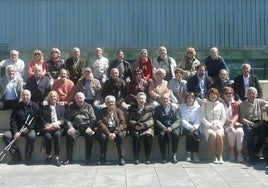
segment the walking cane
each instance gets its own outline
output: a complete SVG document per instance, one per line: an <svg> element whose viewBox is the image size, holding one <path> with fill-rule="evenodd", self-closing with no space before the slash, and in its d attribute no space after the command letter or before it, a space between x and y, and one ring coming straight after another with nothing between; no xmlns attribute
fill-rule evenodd
<svg viewBox="0 0 268 188"><path fill-rule="evenodd" d="M0 153L0 162L2 161L8 152L11 148L13 144L14 144L17 139L15 137ZM34 117L31 118L29 122L28 122L30 115L28 115L26 120L24 124L21 128L19 132L18 131L19 135L22 133L23 129L29 125L30 125L34 118Z"/></svg>

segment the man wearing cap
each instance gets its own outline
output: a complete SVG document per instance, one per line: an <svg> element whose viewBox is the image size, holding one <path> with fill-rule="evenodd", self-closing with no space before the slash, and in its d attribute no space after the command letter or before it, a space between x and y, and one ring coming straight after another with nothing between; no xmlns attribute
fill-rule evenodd
<svg viewBox="0 0 268 188"><path fill-rule="evenodd" d="M93 106L94 111L96 116L98 115L98 112L100 108L100 104L101 94L102 87L99 80L94 78L91 68L87 67L83 69L83 78L78 81L76 85L75 93L80 92L84 93L86 98L85 101Z"/></svg>
<svg viewBox="0 0 268 188"><path fill-rule="evenodd" d="M69 58L65 61L66 70L69 72L70 80L71 80L76 84L77 82L81 77L83 73L83 69L86 65L86 63L87 63L85 59L80 58L80 49L78 47L74 47L76 48L73 48L73 56Z"/></svg>
<svg viewBox="0 0 268 188"><path fill-rule="evenodd" d="M109 65L109 60L107 58L103 57L103 50L99 47L98 46L95 50L95 56L91 58L88 64L87 63L87 67L90 67L92 70L94 74L94 77L100 81L103 86L104 83L107 79L107 73Z"/></svg>
<svg viewBox="0 0 268 188"><path fill-rule="evenodd" d="M153 62L154 68L155 70L159 68L161 68L165 69L166 73L166 75L165 79L168 81L169 81L173 78L175 78L175 74L174 73L177 66L175 59L167 55L167 51L166 47L162 46L160 47L159 48L159 56L154 59Z"/></svg>
<svg viewBox="0 0 268 188"><path fill-rule="evenodd" d="M24 78L25 70L25 64L23 60L19 59L19 52L15 50L11 50L13 51L10 51L10 58L2 61L0 63L1 72L1 76L2 78L5 74L5 67L9 65L14 65L16 68L16 75L21 76L19 77Z"/></svg>

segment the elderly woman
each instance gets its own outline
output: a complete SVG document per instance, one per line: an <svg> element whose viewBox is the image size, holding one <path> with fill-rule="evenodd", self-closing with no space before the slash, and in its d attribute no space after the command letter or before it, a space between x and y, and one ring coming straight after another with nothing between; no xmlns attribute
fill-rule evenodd
<svg viewBox="0 0 268 188"><path fill-rule="evenodd" d="M28 61L28 78L34 75L34 67L37 65L41 66L43 69L42 75L45 75L46 73L46 65L43 58L43 54L41 50L35 50L33 53L32 59L29 63Z"/></svg>
<svg viewBox="0 0 268 188"><path fill-rule="evenodd" d="M171 98L172 102L177 103L175 104L181 105L183 101L185 98L187 91L187 81L185 80L183 80L183 73L180 69L176 69L175 72L175 78L169 81L169 86L171 93Z"/></svg>
<svg viewBox="0 0 268 188"><path fill-rule="evenodd" d="M134 79L132 80L131 81L129 85L129 100L131 104L136 103L137 103L136 99L136 95L140 92L144 92L147 96L148 92L148 82L144 78L143 73L141 69L136 69L134 75Z"/></svg>
<svg viewBox="0 0 268 188"><path fill-rule="evenodd" d="M21 77L17 76L16 75L16 67L13 65L9 65L5 68L6 70L6 76L3 77L0 81L0 109L12 109L17 102L18 104L20 97L21 93L23 89L23 80Z"/></svg>
<svg viewBox="0 0 268 188"><path fill-rule="evenodd" d="M213 88L210 88L207 94L207 101L202 104L201 113L201 120L203 124L203 132L207 141L209 142L210 147L213 159L213 162L217 164L222 164L224 163L222 155L223 151L223 147L224 129L223 127L225 123L226 119L225 110L223 105L219 100L220 97L217 89ZM218 154L218 159L216 155L216 154Z"/></svg>
<svg viewBox="0 0 268 188"><path fill-rule="evenodd" d="M196 102L194 93L187 93L185 97L184 103L181 106L179 110L180 112L181 119L183 130L184 135L186 135L186 161L191 161L191 157L193 156L193 161L195 162L199 162L198 151L199 153L199 140L200 132L199 128L201 123L200 116L201 108L197 101Z"/></svg>
<svg viewBox="0 0 268 188"><path fill-rule="evenodd" d="M238 102L234 100L234 92L232 88L230 87L224 87L223 92L222 90L223 101L222 101L224 105L226 114L225 131L227 133L229 145L229 159L230 161L234 161L236 159L235 154L235 145L237 149L237 160L240 162L244 162L243 157L241 153L244 134L242 124L238 121L240 120L239 115L240 110L239 109L239 104Z"/></svg>
<svg viewBox="0 0 268 188"><path fill-rule="evenodd" d="M222 89L223 91L224 87L228 87L226 86L230 87L232 86L232 82L229 80L229 76L228 72L224 69L221 69L219 72L219 77L211 86L211 88L215 88L220 92L218 93L223 94ZM222 94L221 98L225 97Z"/></svg>
<svg viewBox="0 0 268 188"><path fill-rule="evenodd" d="M61 166L61 163L59 158L60 154L60 138L63 132L64 131L63 126L65 122L64 118L65 108L64 106L59 104L59 99L58 95L56 91L50 91L48 95L48 103L41 106L40 109L39 115L40 119L41 133L43 134L45 142L46 153L47 155L46 162L51 162L52 160L52 156L51 152L52 148L52 139L54 139L54 151L55 163L57 166Z"/></svg>
<svg viewBox="0 0 268 188"><path fill-rule="evenodd" d="M196 74L197 68L197 67L200 63L200 61L199 60L195 58L196 52L194 48L192 47L190 47L186 49L186 54L184 58L179 62L178 67L183 74L183 78L186 79L187 79L192 76Z"/></svg>
<svg viewBox="0 0 268 188"><path fill-rule="evenodd" d="M146 105L146 94L143 92L139 92L136 97L138 105L135 104L130 107L129 110L128 118L128 122L130 133L133 138L133 143L132 143L134 158L134 164L139 164L140 141L142 137L144 141L144 148L145 152L146 164L150 164L150 159L152 146L152 142L154 134L153 124L154 126L153 113L154 109L150 106Z"/></svg>
<svg viewBox="0 0 268 188"><path fill-rule="evenodd" d="M149 88L150 102L153 107L155 107L159 105L160 101L162 95L167 94L170 96L170 91L168 87L168 82L165 80L164 79L166 75L166 73L165 69L160 68L158 69L157 69L155 73L156 77L152 82L150 82Z"/></svg>

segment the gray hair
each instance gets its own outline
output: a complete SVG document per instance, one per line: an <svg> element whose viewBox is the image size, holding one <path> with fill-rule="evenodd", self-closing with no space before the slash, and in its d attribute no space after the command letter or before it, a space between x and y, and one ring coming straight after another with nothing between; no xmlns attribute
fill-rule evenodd
<svg viewBox="0 0 268 188"><path fill-rule="evenodd" d="M78 92L75 94L75 98L77 98L80 94L85 100L85 94L82 92Z"/></svg>
<svg viewBox="0 0 268 188"><path fill-rule="evenodd" d="M255 94L258 95L258 92L256 88L254 87L249 87L248 90L248 92L251 91Z"/></svg>
<svg viewBox="0 0 268 188"><path fill-rule="evenodd" d="M7 76L8 76L8 72L10 69L14 69L16 73L16 67L13 65L8 65L8 67L7 65L5 69L6 75Z"/></svg>
<svg viewBox="0 0 268 188"><path fill-rule="evenodd" d="M156 74L160 72L165 75L163 76L166 76L166 70L162 68L158 68L155 73Z"/></svg>
<svg viewBox="0 0 268 188"><path fill-rule="evenodd" d="M137 92L136 98L140 98L140 96L144 96L146 100L146 98L147 98L145 93L143 92L139 92L138 94Z"/></svg>
<svg viewBox="0 0 268 188"><path fill-rule="evenodd" d="M107 104L108 99L112 99L112 101L116 102L116 98L115 97L111 95L107 95L105 98L105 103Z"/></svg>
<svg viewBox="0 0 268 188"><path fill-rule="evenodd" d="M210 50L210 52L213 51L217 54L219 53L219 51L217 47L212 47Z"/></svg>

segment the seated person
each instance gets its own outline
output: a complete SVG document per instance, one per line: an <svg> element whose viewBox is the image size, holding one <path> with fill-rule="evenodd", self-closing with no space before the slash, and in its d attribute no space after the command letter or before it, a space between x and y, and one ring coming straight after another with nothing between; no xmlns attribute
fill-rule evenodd
<svg viewBox="0 0 268 188"><path fill-rule="evenodd" d="M31 92L28 90L23 90L21 94L22 101L16 104L12 112L12 114L10 118L10 130L6 131L4 134L3 139L6 145L7 145L14 139L18 141L20 137L24 137L26 138L25 151L25 158L26 164L31 165L32 161L31 156L34 148L34 144L36 136L36 130L35 132L36 124L36 116L39 109L39 105L32 101L31 100ZM10 149L9 151L12 157L11 161L8 162L8 164L15 164L22 161L20 150L16 147L16 143L14 143Z"/></svg>
<svg viewBox="0 0 268 188"><path fill-rule="evenodd" d="M73 145L76 138L77 137L81 135L85 138L86 147L85 148L85 155L86 163L90 165L91 152L93 144L93 138L96 119L94 112L94 111L91 105L85 102L85 96L82 92L78 92L77 94L76 92L74 103L73 103L69 105L67 110L66 111L66 118L65 116L67 127L66 143L67 147L67 159L64 163L64 164L68 164L73 162Z"/></svg>
<svg viewBox="0 0 268 188"><path fill-rule="evenodd" d="M221 69L219 72L219 77L211 86L211 88L215 88L220 92L218 93L222 94L222 92L224 88L224 87L229 86L227 87L232 87L232 83L229 79L229 75L227 71L225 69ZM221 96L222 99L225 96Z"/></svg>
<svg viewBox="0 0 268 188"><path fill-rule="evenodd" d="M59 99L60 103L66 105L70 103L73 100L74 96L75 86L73 82L68 78L68 74L66 70L67 69L61 69L59 72L59 79L54 81L54 82L52 86L52 90L56 91L59 97Z"/></svg>
<svg viewBox="0 0 268 188"><path fill-rule="evenodd" d="M0 109L12 109L15 105L15 104L19 102L20 96L23 89L23 79L20 77L16 76L16 67L12 65L8 65L6 68L6 76L3 77L0 81Z"/></svg>
<svg viewBox="0 0 268 188"><path fill-rule="evenodd" d="M41 50L35 50L33 53L32 59L29 63L28 61L28 71L27 69L28 74L28 78L34 75L34 67L37 65L41 66L43 68L43 72L42 75L45 75L46 73L46 63L45 63L43 58L43 54Z"/></svg>
<svg viewBox="0 0 268 188"><path fill-rule="evenodd" d="M161 157L162 163L166 163L167 157L166 147L169 142L169 137L171 138L172 146L172 155L171 162L173 163L177 163L178 161L176 155L178 147L180 137L181 133L181 126L179 114L175 107L174 106L170 104L169 94L164 94L161 96L161 100L160 105L155 108L154 118L155 124L156 134L158 135L158 139L161 155Z"/></svg>
<svg viewBox="0 0 268 188"><path fill-rule="evenodd" d="M146 164L150 164L151 151L152 147L152 143L154 134L154 130L153 125L154 127L153 112L154 110L152 106L146 105L146 94L143 92L139 92L136 97L137 101L138 104L134 104L127 110L129 111L128 118L128 124L130 132L130 136L131 135L133 139L132 143L134 158L135 161L134 164L139 164L140 141L142 138L144 141L144 147L146 162Z"/></svg>
<svg viewBox="0 0 268 188"><path fill-rule="evenodd" d="M39 113L40 122L41 130L41 134L44 136L46 153L47 155L46 162L51 162L52 160L52 156L51 152L52 148L52 139L54 139L54 152L55 162L56 166L61 166L61 163L59 158L60 154L60 138L64 131L63 126L65 122L64 117L65 110L64 106L59 104L59 99L58 95L56 91L51 91L48 95L48 104L46 105L41 105Z"/></svg>
<svg viewBox="0 0 268 188"><path fill-rule="evenodd" d="M110 141L115 141L117 149L119 160L119 165L123 165L125 164L125 160L123 154L122 148L123 140L126 135L126 127L127 127L125 119L123 113L120 109L116 107L116 100L114 96L109 95L105 97L105 103L107 107L101 109L99 115L97 119L97 130L95 134L96 138L98 141L100 145L100 157L98 163L99 164L105 164L106 162L107 142Z"/></svg>
<svg viewBox="0 0 268 188"><path fill-rule="evenodd" d="M262 114L264 111L268 111L268 101L266 101L262 99L257 98L258 94L257 89L253 87L249 87L247 93L247 99L240 104L240 116L241 122L243 125L243 127L247 142L247 146L249 158L249 162L254 164L256 160L259 159L259 153L265 141L266 136L267 132L266 123L262 118ZM258 136L258 140L257 140L256 144L254 143L256 134Z"/></svg>

